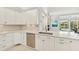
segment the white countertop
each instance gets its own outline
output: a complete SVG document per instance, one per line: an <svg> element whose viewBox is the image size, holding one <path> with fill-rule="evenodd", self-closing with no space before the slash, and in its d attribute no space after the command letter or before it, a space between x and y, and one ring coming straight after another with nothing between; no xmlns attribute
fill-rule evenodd
<svg viewBox="0 0 79 59"><path fill-rule="evenodd" d="M73 33L75 32L68 32L60 31L58 32L48 31L48 33L52 33L54 34L50 36L57 37L65 38L74 39L79 39L79 34ZM3 35L8 33L21 32L31 33L40 34L36 31L33 31L21 30L17 30L13 31L4 31L0 32L0 35Z"/></svg>
<svg viewBox="0 0 79 59"><path fill-rule="evenodd" d="M54 34L51 36L58 37L64 38L75 39L79 39L79 34L72 32L68 32L62 31L58 32L54 32L50 31Z"/></svg>
<svg viewBox="0 0 79 59"><path fill-rule="evenodd" d="M61 33L58 35L57 36L66 38L75 39L79 39L79 34L73 33L75 32L72 32L68 33Z"/></svg>

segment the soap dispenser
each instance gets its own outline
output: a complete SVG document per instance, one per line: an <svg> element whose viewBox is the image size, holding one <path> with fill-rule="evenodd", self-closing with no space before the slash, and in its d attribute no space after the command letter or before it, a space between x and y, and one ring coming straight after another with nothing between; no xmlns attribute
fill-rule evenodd
<svg viewBox="0 0 79 59"><path fill-rule="evenodd" d="M47 25L47 29L49 32L50 28L50 25Z"/></svg>

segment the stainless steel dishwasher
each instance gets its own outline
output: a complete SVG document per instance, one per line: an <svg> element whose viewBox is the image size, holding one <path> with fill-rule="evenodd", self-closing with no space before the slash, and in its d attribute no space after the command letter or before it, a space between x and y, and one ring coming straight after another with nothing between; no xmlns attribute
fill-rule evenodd
<svg viewBox="0 0 79 59"><path fill-rule="evenodd" d="M27 33L27 46L29 46L33 48L35 48L35 34L33 33Z"/></svg>

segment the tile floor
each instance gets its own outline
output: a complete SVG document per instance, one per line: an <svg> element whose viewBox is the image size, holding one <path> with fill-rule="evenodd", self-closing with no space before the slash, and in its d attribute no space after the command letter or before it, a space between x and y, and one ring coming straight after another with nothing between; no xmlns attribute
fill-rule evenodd
<svg viewBox="0 0 79 59"><path fill-rule="evenodd" d="M36 50L30 47L26 46L26 47L22 45L18 45L13 47L7 50L10 51L36 51Z"/></svg>

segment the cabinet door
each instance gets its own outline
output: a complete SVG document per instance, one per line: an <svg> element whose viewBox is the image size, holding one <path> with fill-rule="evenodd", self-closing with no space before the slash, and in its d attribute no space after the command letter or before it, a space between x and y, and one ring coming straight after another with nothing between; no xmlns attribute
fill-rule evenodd
<svg viewBox="0 0 79 59"><path fill-rule="evenodd" d="M37 50L46 51L54 50L54 38L49 36L50 35L36 35L36 48Z"/></svg>
<svg viewBox="0 0 79 59"><path fill-rule="evenodd" d="M4 11L5 15L4 13L5 19L5 24L8 25L20 25L25 24L25 19L23 19L23 15L22 14L17 12L18 11L13 11L7 8L6 10L6 7Z"/></svg>
<svg viewBox="0 0 79 59"><path fill-rule="evenodd" d="M45 40L46 39L42 36L38 35L36 35L36 43L35 41L36 45L35 49L36 47L36 49L41 51L45 50L44 44Z"/></svg>
<svg viewBox="0 0 79 59"><path fill-rule="evenodd" d="M15 12L5 8L5 16L4 14L5 18L5 24L14 24L15 22Z"/></svg>
<svg viewBox="0 0 79 59"><path fill-rule="evenodd" d="M5 35L1 35L0 38L0 50L5 50L9 48L14 45L12 40L13 40L12 34L3 34Z"/></svg>
<svg viewBox="0 0 79 59"><path fill-rule="evenodd" d="M22 25L26 24L24 16L22 13L15 12L15 24L20 25Z"/></svg>
<svg viewBox="0 0 79 59"><path fill-rule="evenodd" d="M4 49L4 47L3 44L4 46L3 40L4 38L3 37L5 36L1 35L0 36L0 51Z"/></svg>
<svg viewBox="0 0 79 59"><path fill-rule="evenodd" d="M55 50L63 50L61 51L66 50L70 50L70 44L68 39L62 38L55 38Z"/></svg>
<svg viewBox="0 0 79 59"><path fill-rule="evenodd" d="M5 20L5 16L3 15L5 15L4 11L5 9L4 8L0 8L0 24L4 24Z"/></svg>
<svg viewBox="0 0 79 59"><path fill-rule="evenodd" d="M14 40L15 44L19 44L18 43L22 44L23 42L23 38L24 36L22 32L17 32L15 33L14 34Z"/></svg>
<svg viewBox="0 0 79 59"><path fill-rule="evenodd" d="M42 50L45 51L51 50L50 49L50 41L49 37L44 35L45 36L40 36L41 43L44 44L42 46Z"/></svg>
<svg viewBox="0 0 79 59"><path fill-rule="evenodd" d="M38 24L38 18L37 9L32 9L34 10L30 10L23 13L24 17L25 18L22 18L26 20L26 24Z"/></svg>
<svg viewBox="0 0 79 59"><path fill-rule="evenodd" d="M49 50L53 50L51 51L55 50L55 38L54 37L50 37L50 35L48 41L49 41L48 45L49 43L48 47L49 45Z"/></svg>
<svg viewBox="0 0 79 59"><path fill-rule="evenodd" d="M5 37L6 42L4 42L8 45L6 46L13 46L14 44L14 34L13 33L10 33L6 34L6 39Z"/></svg>
<svg viewBox="0 0 79 59"><path fill-rule="evenodd" d="M71 46L70 45L71 49L71 50L78 51L79 51L79 40L70 40Z"/></svg>
<svg viewBox="0 0 79 59"><path fill-rule="evenodd" d="M4 36L3 39L3 44L2 42L3 46L3 50L5 50L13 46L14 46L14 38L12 33L8 33L4 35L2 36Z"/></svg>
<svg viewBox="0 0 79 59"><path fill-rule="evenodd" d="M43 49L44 49L44 51L51 51L54 50L54 37L51 37L48 35L44 37L44 39L42 40L44 42L42 42L43 43ZM43 40L44 40L44 41Z"/></svg>
<svg viewBox="0 0 79 59"><path fill-rule="evenodd" d="M21 35L22 35L21 44L25 46L27 46L27 36L26 32L22 32Z"/></svg>

